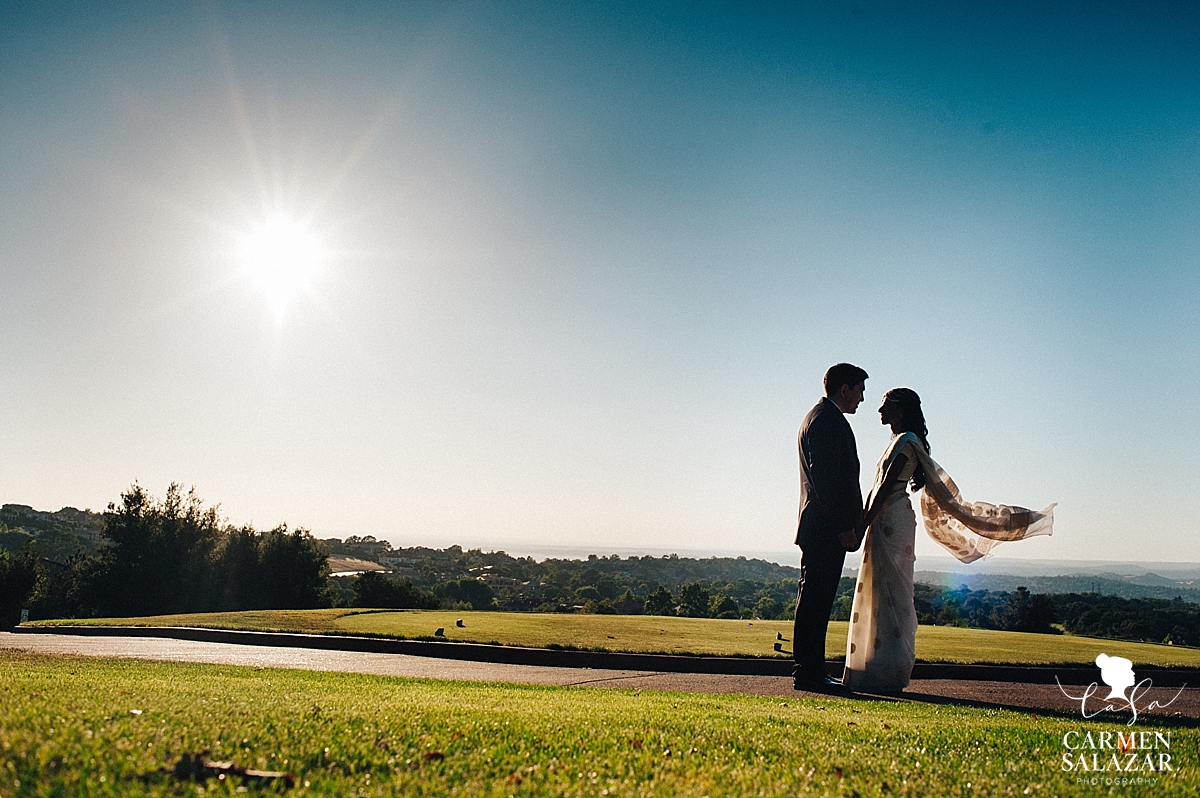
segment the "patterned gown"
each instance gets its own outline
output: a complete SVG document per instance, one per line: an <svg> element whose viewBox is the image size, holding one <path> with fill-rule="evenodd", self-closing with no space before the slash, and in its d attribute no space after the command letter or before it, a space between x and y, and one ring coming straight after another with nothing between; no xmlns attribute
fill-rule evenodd
<svg viewBox="0 0 1200 798"><path fill-rule="evenodd" d="M879 491L888 468L899 455L904 454L909 461L886 498L881 510L867 531L864 543L862 563L856 584L848 635L846 664L843 682L849 689L866 692L898 692L908 686L915 659L915 639L917 620L914 604L913 577L916 519L907 491L907 483L921 460L916 449L925 454L920 440L913 432L895 435L877 465L872 498Z"/></svg>

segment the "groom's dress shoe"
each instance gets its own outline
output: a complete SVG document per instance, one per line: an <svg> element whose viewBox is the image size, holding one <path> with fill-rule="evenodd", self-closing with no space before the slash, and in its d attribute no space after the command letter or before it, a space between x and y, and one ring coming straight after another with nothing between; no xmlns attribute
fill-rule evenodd
<svg viewBox="0 0 1200 798"><path fill-rule="evenodd" d="M845 686L839 681L828 676L818 679L808 679L798 678L794 679L794 689L799 690L822 693L843 693L847 692Z"/></svg>

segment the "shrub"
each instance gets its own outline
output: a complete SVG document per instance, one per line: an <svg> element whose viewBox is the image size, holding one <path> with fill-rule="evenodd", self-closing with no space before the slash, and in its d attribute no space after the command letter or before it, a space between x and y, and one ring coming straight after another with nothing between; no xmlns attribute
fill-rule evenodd
<svg viewBox="0 0 1200 798"><path fill-rule="evenodd" d="M617 611L608 599L603 599L598 602L594 600L588 600L584 605L581 611L584 614L603 614L610 615L617 614Z"/></svg>
<svg viewBox="0 0 1200 798"><path fill-rule="evenodd" d="M495 602L495 595L493 589L485 583L473 578L463 578L456 581L446 582L435 586L433 590L435 596L445 605L447 600L455 602L464 602L470 605L472 609L479 610L489 609L493 607Z"/></svg>
<svg viewBox="0 0 1200 798"><path fill-rule="evenodd" d="M435 594L415 588L409 579L393 580L378 572L368 572L359 576L353 584L354 598L351 606L365 608L428 609L435 609L439 607L439 601Z"/></svg>
<svg viewBox="0 0 1200 798"><path fill-rule="evenodd" d="M19 623L21 610L26 608L39 576L39 568L35 545L28 541L15 556L4 550L0 550L0 629L14 627Z"/></svg>

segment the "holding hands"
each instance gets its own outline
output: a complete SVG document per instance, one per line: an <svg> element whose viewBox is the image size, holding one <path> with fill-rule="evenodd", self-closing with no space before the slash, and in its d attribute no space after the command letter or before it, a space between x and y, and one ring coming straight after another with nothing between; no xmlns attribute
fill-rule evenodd
<svg viewBox="0 0 1200 798"><path fill-rule="evenodd" d="M861 524L859 526L845 531L841 533L837 536L837 540L840 546L849 552L856 551L861 544L864 536L865 526Z"/></svg>

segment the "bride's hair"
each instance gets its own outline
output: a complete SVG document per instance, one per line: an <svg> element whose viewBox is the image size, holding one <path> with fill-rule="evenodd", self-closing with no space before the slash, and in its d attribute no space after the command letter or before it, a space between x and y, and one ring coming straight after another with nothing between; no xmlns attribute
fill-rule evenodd
<svg viewBox="0 0 1200 798"><path fill-rule="evenodd" d="M901 420L900 427L903 432L911 432L917 435L921 441L928 454L931 450L927 437L928 431L921 406L921 400L916 392L907 388L896 388L887 392L884 396L884 401L894 403L900 411ZM926 479L923 469L918 465L911 479L911 487L913 492L918 491L924 487Z"/></svg>

